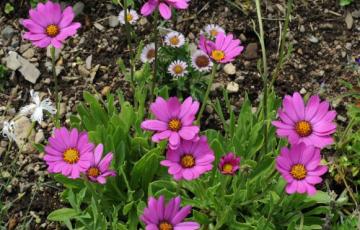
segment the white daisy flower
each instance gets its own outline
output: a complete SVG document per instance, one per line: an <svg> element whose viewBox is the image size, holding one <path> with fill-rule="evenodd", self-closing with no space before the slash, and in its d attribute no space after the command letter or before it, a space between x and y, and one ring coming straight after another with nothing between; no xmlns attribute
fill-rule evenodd
<svg viewBox="0 0 360 230"><path fill-rule="evenodd" d="M169 33L165 36L165 43L169 46L176 48L178 48L184 45L185 43L185 39L184 35L178 32L174 31Z"/></svg>
<svg viewBox="0 0 360 230"><path fill-rule="evenodd" d="M186 75L188 73L187 68L188 66L186 62L180 60L176 60L171 63L168 68L168 72L174 77L182 77Z"/></svg>
<svg viewBox="0 0 360 230"><path fill-rule="evenodd" d="M148 63L146 62L152 63L154 61L155 57L155 43L151 43L147 45L143 48L141 55L141 61L144 63Z"/></svg>
<svg viewBox="0 0 360 230"><path fill-rule="evenodd" d="M15 132L15 124L12 120L11 122L5 121L3 124L3 128L1 132L3 136L3 137L7 138L11 141L14 141L16 139Z"/></svg>
<svg viewBox="0 0 360 230"><path fill-rule="evenodd" d="M221 27L219 25L213 24L209 24L205 26L203 31L201 31L201 34L204 34L208 36L209 37L214 38L220 33L225 33L225 30Z"/></svg>
<svg viewBox="0 0 360 230"><path fill-rule="evenodd" d="M132 25L136 23L139 18L139 16L135 10L129 9L131 10L127 10L127 21ZM125 20L125 10L123 10L119 13L118 18L121 24L125 25L126 21Z"/></svg>
<svg viewBox="0 0 360 230"><path fill-rule="evenodd" d="M211 69L213 65L213 63L205 52L201 50L198 50L194 52L191 57L192 61L192 66L197 70L201 72L209 72Z"/></svg>
<svg viewBox="0 0 360 230"><path fill-rule="evenodd" d="M33 103L24 107L20 109L20 114L24 115L26 116L31 114L31 119L32 121L36 121L40 124L43 120L43 110L47 111L51 114L55 114L56 113L56 109L52 104L51 99L47 98L41 101L38 92L34 92L34 90L31 90L30 93L32 100Z"/></svg>

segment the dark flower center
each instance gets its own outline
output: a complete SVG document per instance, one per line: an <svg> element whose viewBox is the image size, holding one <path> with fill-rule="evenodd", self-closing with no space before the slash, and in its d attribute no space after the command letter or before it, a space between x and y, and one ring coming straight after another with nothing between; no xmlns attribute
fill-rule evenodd
<svg viewBox="0 0 360 230"><path fill-rule="evenodd" d="M292 166L290 173L293 177L293 178L297 180L301 180L305 178L307 174L307 171L304 165L302 164L296 164Z"/></svg>
<svg viewBox="0 0 360 230"><path fill-rule="evenodd" d="M203 68L208 66L210 62L208 57L204 55L200 55L202 56L198 56L195 60L196 65L200 68Z"/></svg>
<svg viewBox="0 0 360 230"><path fill-rule="evenodd" d="M175 131L175 132L179 131L182 127L182 123L181 123L180 119L174 118L176 119L171 119L168 123L168 127L171 131Z"/></svg>
<svg viewBox="0 0 360 230"><path fill-rule="evenodd" d="M311 124L307 121L300 121L295 124L295 129L298 135L302 137L306 137L310 135L312 132L312 128Z"/></svg>
<svg viewBox="0 0 360 230"><path fill-rule="evenodd" d="M155 49L150 49L148 52L146 57L148 58L146 59L150 59L148 60L155 58Z"/></svg>
<svg viewBox="0 0 360 230"><path fill-rule="evenodd" d="M78 162L79 158L79 154L78 150L73 148L71 148L67 149L63 154L63 157L64 161L70 164L73 164Z"/></svg>
<svg viewBox="0 0 360 230"><path fill-rule="evenodd" d="M184 154L181 158L180 163L183 168L191 168L195 166L195 159L192 154Z"/></svg>
<svg viewBox="0 0 360 230"><path fill-rule="evenodd" d="M87 172L87 175L92 177L96 177L100 175L100 170L96 167L90 167Z"/></svg>
<svg viewBox="0 0 360 230"><path fill-rule="evenodd" d="M57 36L60 32L60 28L56 25L53 24L49 25L46 27L46 33L49 37L53 37Z"/></svg>

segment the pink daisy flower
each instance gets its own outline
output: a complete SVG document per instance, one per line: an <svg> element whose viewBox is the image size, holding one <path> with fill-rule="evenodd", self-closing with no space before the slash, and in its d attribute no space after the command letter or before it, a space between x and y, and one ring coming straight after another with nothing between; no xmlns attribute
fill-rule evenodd
<svg viewBox="0 0 360 230"><path fill-rule="evenodd" d="M60 4L49 1L44 4L40 2L35 9L30 9L29 13L30 17L29 19L24 19L21 24L30 31L24 33L23 38L31 41L35 46L42 48L46 47L51 45L57 48L61 48L63 43L67 38L72 36L76 34L78 29L81 27L81 23L73 23L74 15L75 17L72 7L69 6L62 11Z"/></svg>
<svg viewBox="0 0 360 230"><path fill-rule="evenodd" d="M215 41L207 40L205 36L203 35L200 36L199 46L201 50L202 50L209 55L212 59L218 63L227 63L233 61L237 56L241 54L244 49L244 46L240 46L241 42L239 39L233 39L233 35L229 34L227 35L223 33L219 33L215 38Z"/></svg>
<svg viewBox="0 0 360 230"><path fill-rule="evenodd" d="M115 171L111 170L109 170L109 167L113 157L112 153L105 154L107 155L102 159L101 159L103 152L103 146L104 145L100 144L95 148L92 160L90 161L90 165L87 171L86 170L86 174L91 181L100 183L101 184L105 184L106 182L106 178L110 176L114 176L116 175Z"/></svg>
<svg viewBox="0 0 360 230"><path fill-rule="evenodd" d="M140 220L146 225L146 230L195 230L200 228L200 225L196 222L187 222L183 220L189 215L191 211L191 206L188 205L180 209L181 200L180 196L173 198L167 203L165 203L164 196L160 196L158 200L151 196L148 201L148 206L144 210L143 214L140 216Z"/></svg>
<svg viewBox="0 0 360 230"><path fill-rule="evenodd" d="M188 2L191 0L149 0L142 6L141 10L141 14L145 16L147 16L153 13L156 9L157 8L159 8L159 11L162 17L166 20L170 19L172 14L171 9L172 8L179 9L184 10L182 9L187 9L189 5Z"/></svg>
<svg viewBox="0 0 360 230"><path fill-rule="evenodd" d="M161 97L157 97L155 103L152 103L150 107L151 111L155 116L157 120L146 120L142 122L141 127L143 129L157 132L152 137L152 141L157 142L167 139L169 140L169 145L171 149L175 149L179 147L181 139L188 140L193 140L198 138L199 128L198 126L193 125L194 119L195 121L195 116L199 108L199 102L195 101L189 96L181 105L177 97L172 97L166 101Z"/></svg>
<svg viewBox="0 0 360 230"><path fill-rule="evenodd" d="M323 181L322 180L321 176L327 172L327 167L320 164L321 158L320 149L313 146L307 146L303 143L298 145L294 145L289 149L285 147L281 149L281 153L276 159L276 166L277 170L281 173L282 177L287 181L286 191L288 194L299 193L306 193L313 196L316 192L315 185Z"/></svg>
<svg viewBox="0 0 360 230"><path fill-rule="evenodd" d="M54 131L54 135L49 138L49 142L45 149L45 154L44 159L48 166L48 171L51 173L60 173L72 179L79 178L80 174L87 171L90 166L90 164L93 155L94 145L89 142L88 135L86 132L80 132L75 128L69 131L64 127Z"/></svg>
<svg viewBox="0 0 360 230"><path fill-rule="evenodd" d="M326 101L321 102L319 96L311 96L306 105L305 105L302 97L296 92L292 96L286 95L283 101L283 108L278 110L279 121L273 121L272 123L277 129L276 131L278 136L283 137L287 137L289 142L292 144L304 143L307 145L314 145L315 147L322 148L333 143L333 139L330 135L336 132L336 124L332 122L336 116L336 112L333 110L329 110L329 103Z"/></svg>
<svg viewBox="0 0 360 230"><path fill-rule="evenodd" d="M183 179L188 180L192 180L196 179L206 172L211 170L213 167L212 163L215 159L214 153L209 146L207 142L207 138L203 136L197 141L183 141L179 148L175 150L168 148L166 156L166 160L161 161L161 165L169 167L167 172L172 175L175 180L179 180Z"/></svg>
<svg viewBox="0 0 360 230"><path fill-rule="evenodd" d="M218 167L221 173L225 175L233 175L239 170L240 158L239 156L238 158L235 154L230 152L226 155L221 157Z"/></svg>

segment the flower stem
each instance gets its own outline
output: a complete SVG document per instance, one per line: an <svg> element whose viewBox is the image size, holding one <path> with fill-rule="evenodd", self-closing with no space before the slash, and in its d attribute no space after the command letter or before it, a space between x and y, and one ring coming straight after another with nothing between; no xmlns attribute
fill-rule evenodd
<svg viewBox="0 0 360 230"><path fill-rule="evenodd" d="M159 14L158 10L156 10L154 20L154 24L153 26L155 30L154 33L155 52L154 66L153 71L153 78L151 83L150 94L150 102L152 102L153 101L154 93L155 88L157 79L158 58L159 38L158 23Z"/></svg>
<svg viewBox="0 0 360 230"><path fill-rule="evenodd" d="M55 102L56 106L55 123L55 127L59 128L60 127L59 116L60 105L58 89L58 83L56 71L55 58L55 47L51 46L50 51L51 55L52 71L53 76L54 80L55 88Z"/></svg>
<svg viewBox="0 0 360 230"><path fill-rule="evenodd" d="M197 119L196 124L200 125L200 121L203 113L206 106L209 95L212 85L214 78L216 74L217 67L217 63L214 63L213 68L212 66L212 71L209 82L208 81L208 86L205 94L201 108Z"/></svg>

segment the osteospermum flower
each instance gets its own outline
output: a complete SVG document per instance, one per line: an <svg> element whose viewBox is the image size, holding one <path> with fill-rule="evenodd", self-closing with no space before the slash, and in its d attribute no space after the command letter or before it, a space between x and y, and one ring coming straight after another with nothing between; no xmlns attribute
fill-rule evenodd
<svg viewBox="0 0 360 230"><path fill-rule="evenodd" d="M32 121L36 121L40 124L43 120L43 111L46 111L53 115L54 114L56 114L56 109L52 104L51 99L47 98L41 101L40 97L38 92L34 92L34 90L30 91L31 98L33 103L30 104L21 108L19 113L26 116L31 114L31 119Z"/></svg>
<svg viewBox="0 0 360 230"><path fill-rule="evenodd" d="M145 16L147 16L151 14L155 11L156 8L159 8L159 11L162 17L166 20L170 19L172 14L171 9L172 8L183 10L181 9L187 9L189 5L188 2L191 0L149 0L142 6L141 10L141 14Z"/></svg>
<svg viewBox="0 0 360 230"><path fill-rule="evenodd" d="M241 43L239 39L233 39L233 35L231 34L226 35L223 33L219 33L216 37L214 42L205 38L205 36L201 35L200 37L199 46L201 50L208 54L211 59L218 63L227 63L232 61L239 55L240 55L244 48L244 47L240 45Z"/></svg>
<svg viewBox="0 0 360 230"><path fill-rule="evenodd" d="M213 167L212 163L215 159L214 153L208 145L206 137L202 136L199 140L195 141L183 141L180 146L177 150L168 149L165 160L161 161L161 165L169 167L168 173L172 175L175 180L179 180L183 179L188 180L192 180L197 179L201 175L212 169Z"/></svg>
<svg viewBox="0 0 360 230"><path fill-rule="evenodd" d="M194 52L191 57L192 61L192 66L197 70L201 72L209 72L211 69L213 65L213 63L205 52L201 50L198 50Z"/></svg>
<svg viewBox="0 0 360 230"><path fill-rule="evenodd" d="M226 155L221 157L218 168L222 174L229 175L234 175L239 169L240 157L238 157L233 153L229 153Z"/></svg>
<svg viewBox="0 0 360 230"><path fill-rule="evenodd" d="M303 99L300 94L296 92L291 96L287 95L283 100L283 108L278 110L279 121L273 121L272 124L277 127L277 135L281 137L287 137L289 142L293 144L305 143L307 145L313 145L319 148L322 148L333 143L333 139L331 136L336 130L336 124L332 123L337 113L333 110L329 110L329 103L326 101L321 102L319 96L311 96L306 105L305 106Z"/></svg>
<svg viewBox="0 0 360 230"><path fill-rule="evenodd" d="M22 36L26 39L29 40L36 46L42 48L46 47L51 45L57 48L61 48L63 43L67 38L75 35L77 31L81 26L81 24L73 21L75 15L74 14L72 7L69 6L62 11L60 4L49 1L44 4L40 2L35 9L30 9L29 14L30 18L22 21L23 26L29 30Z"/></svg>
<svg viewBox="0 0 360 230"><path fill-rule="evenodd" d="M281 153L276 159L276 166L277 170L281 173L282 177L287 181L286 192L290 194L297 193L306 193L310 195L313 195L317 192L314 186L322 181L321 176L327 172L327 167L320 164L321 158L320 149L313 146L307 146L303 144L294 145L289 149L285 147L281 149Z"/></svg>
<svg viewBox="0 0 360 230"><path fill-rule="evenodd" d="M169 33L165 36L165 43L169 46L176 48L178 48L184 45L185 43L185 39L184 35L178 32L174 31L173 31Z"/></svg>
<svg viewBox="0 0 360 230"><path fill-rule="evenodd" d="M3 137L7 138L11 141L14 141L16 139L15 130L15 125L14 121L8 122L9 121L6 121L3 123L3 127L1 132L3 136Z"/></svg>
<svg viewBox="0 0 360 230"><path fill-rule="evenodd" d="M109 169L113 156L113 154L111 153L106 154L104 158L102 159L101 159L103 152L103 146L104 145L100 144L95 148L92 160L90 162L90 166L86 172L86 174L91 181L97 182L101 184L105 184L106 182L106 178L110 176L114 176L116 175L115 171Z"/></svg>
<svg viewBox="0 0 360 230"><path fill-rule="evenodd" d="M171 63L168 68L168 72L174 77L182 77L186 75L188 73L187 68L188 67L186 62L180 60L176 60Z"/></svg>
<svg viewBox="0 0 360 230"><path fill-rule="evenodd" d="M152 63L155 59L155 43L151 43L147 45L143 48L141 55L141 57L140 57L142 62L145 63Z"/></svg>
<svg viewBox="0 0 360 230"><path fill-rule="evenodd" d="M173 198L167 203L165 203L164 196L160 196L158 200L151 196L148 201L148 206L144 210L143 214L140 216L140 220L146 225L146 230L195 230L200 228L200 225L196 222L184 222L185 217L190 214L191 210L191 206L186 206L180 209L181 200L180 196Z"/></svg>
<svg viewBox="0 0 360 230"><path fill-rule="evenodd" d="M209 24L204 27L204 30L201 31L201 34L207 35L206 36L211 38L215 38L218 34L223 33L225 34L225 30L221 27L219 25L213 24Z"/></svg>
<svg viewBox="0 0 360 230"><path fill-rule="evenodd" d="M195 116L199 108L199 102L193 101L192 97L188 97L181 105L177 97L172 97L166 101L161 97L157 97L156 101L150 105L150 110L155 116L156 120L146 120L142 122L141 127L146 130L155 131L157 132L152 136L152 141L157 142L168 139L169 141L169 146L171 149L175 149L179 147L181 142L181 139L186 140L198 139L199 127L192 124L195 120Z"/></svg>
<svg viewBox="0 0 360 230"><path fill-rule="evenodd" d="M125 20L125 10L123 10L119 13L118 18L121 24L125 25L127 19L128 23L132 25L136 23L139 18L139 16L135 10L131 9L129 10L127 10L127 17Z"/></svg>
<svg viewBox="0 0 360 230"><path fill-rule="evenodd" d="M51 173L60 173L72 179L79 178L80 173L84 173L89 169L93 156L94 145L89 142L88 135L86 132L80 132L75 128L69 131L64 127L59 129L55 129L53 136L49 138L49 142L45 149L45 154L44 159L48 166L48 171Z"/></svg>

